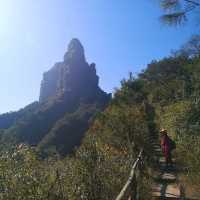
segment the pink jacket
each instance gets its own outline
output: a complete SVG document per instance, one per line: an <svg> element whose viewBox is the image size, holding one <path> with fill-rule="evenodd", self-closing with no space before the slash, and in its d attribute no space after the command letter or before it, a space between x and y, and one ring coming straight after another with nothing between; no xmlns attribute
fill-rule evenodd
<svg viewBox="0 0 200 200"><path fill-rule="evenodd" d="M164 135L161 139L161 146L162 150L165 155L168 154L169 154L170 148L170 141L168 136L166 135Z"/></svg>

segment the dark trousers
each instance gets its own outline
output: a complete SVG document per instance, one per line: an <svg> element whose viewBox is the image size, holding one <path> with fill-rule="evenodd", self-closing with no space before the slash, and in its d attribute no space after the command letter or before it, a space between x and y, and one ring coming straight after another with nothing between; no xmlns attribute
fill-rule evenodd
<svg viewBox="0 0 200 200"><path fill-rule="evenodd" d="M173 164L172 160L171 151L167 151L169 152L165 153L165 158L166 166L171 165Z"/></svg>

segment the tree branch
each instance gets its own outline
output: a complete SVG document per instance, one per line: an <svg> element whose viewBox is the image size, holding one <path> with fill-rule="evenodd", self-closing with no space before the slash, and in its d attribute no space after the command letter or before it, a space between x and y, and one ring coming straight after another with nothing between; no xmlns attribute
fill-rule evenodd
<svg viewBox="0 0 200 200"><path fill-rule="evenodd" d="M184 0L185 2L190 3L196 6L200 6L200 3L197 2L192 0Z"/></svg>

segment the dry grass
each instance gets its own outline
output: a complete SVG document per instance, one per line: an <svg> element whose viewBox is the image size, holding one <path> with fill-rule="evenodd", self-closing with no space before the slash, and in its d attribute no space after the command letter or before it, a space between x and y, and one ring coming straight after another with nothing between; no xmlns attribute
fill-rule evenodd
<svg viewBox="0 0 200 200"><path fill-rule="evenodd" d="M198 185L193 184L195 183L190 182L187 176L188 175L186 175L182 173L179 176L179 181L181 186L183 187L185 195L186 198L189 199L199 200L200 198L200 186Z"/></svg>

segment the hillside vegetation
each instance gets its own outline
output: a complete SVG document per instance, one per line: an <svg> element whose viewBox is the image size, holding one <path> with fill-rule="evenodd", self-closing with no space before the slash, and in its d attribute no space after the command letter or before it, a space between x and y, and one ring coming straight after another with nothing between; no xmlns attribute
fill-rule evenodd
<svg viewBox="0 0 200 200"><path fill-rule="evenodd" d="M1 185L0 199L15 199L16 195L20 199L50 199L54 200L59 199L83 199L87 200L102 199L114 199L117 195L126 181L129 174L130 168L140 149L144 148L145 159L144 172L139 183L139 190L141 195L141 199L150 199L150 179L148 173L148 168L151 164L152 148L148 140L149 135L158 135L160 127L168 129L169 134L177 143L176 153L178 161L185 169L184 173L187 177L188 184L195 185L195 187L200 188L200 106L200 59L199 55L193 54L188 50L183 53L182 49L171 56L158 61L154 61L148 65L146 69L135 78L130 74L129 78L121 82L121 87L116 90L113 98L105 110L96 114L95 119L91 121L90 126L80 146L67 156L61 159L58 153L44 159L40 151L36 148L31 148L27 146L21 146L2 153L0 165L0 172L2 177L0 185ZM78 117L81 113L81 109L76 113L65 116L63 120L67 120L69 126L77 129L82 128L82 124ZM74 117L78 122L74 126ZM48 136L54 139L54 134ZM63 123L62 120L55 128ZM62 130L65 132L65 125Z"/></svg>
<svg viewBox="0 0 200 200"><path fill-rule="evenodd" d="M96 68L94 63L89 65L85 59L84 48L78 39L72 39L68 46L68 50L64 55L63 61L57 63L49 70L43 74L43 79L41 83L40 95L39 102L35 102L16 112L12 112L0 115L0 126L1 146L4 150L9 145L18 145L21 143L37 146L46 155L58 152L62 155L69 153L77 146L79 146L83 137L89 126L95 114L104 109L108 103L111 97L110 94L105 93L99 86L99 78L96 73Z"/></svg>

